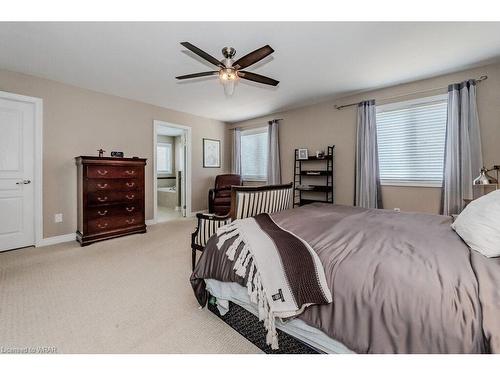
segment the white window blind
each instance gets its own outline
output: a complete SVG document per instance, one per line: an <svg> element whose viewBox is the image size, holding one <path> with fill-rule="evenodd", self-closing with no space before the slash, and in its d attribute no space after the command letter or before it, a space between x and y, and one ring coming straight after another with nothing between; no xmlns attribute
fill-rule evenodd
<svg viewBox="0 0 500 375"><path fill-rule="evenodd" d="M157 172L168 174L172 174L172 145L169 143L157 143Z"/></svg>
<svg viewBox="0 0 500 375"><path fill-rule="evenodd" d="M442 186L445 143L445 138L447 115L447 105L446 96L440 96L398 103L377 107L377 113L376 117L380 175L381 183L387 185L436 186Z"/></svg>
<svg viewBox="0 0 500 375"><path fill-rule="evenodd" d="M244 180L259 180L264 181L267 179L268 151L268 135L267 128L260 128L258 129L254 129L243 131L241 133L241 158L242 176Z"/></svg>

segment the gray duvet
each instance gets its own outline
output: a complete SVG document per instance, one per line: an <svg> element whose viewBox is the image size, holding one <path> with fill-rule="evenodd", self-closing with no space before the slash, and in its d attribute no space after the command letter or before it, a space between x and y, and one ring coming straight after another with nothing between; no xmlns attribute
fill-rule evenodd
<svg viewBox="0 0 500 375"><path fill-rule="evenodd" d="M298 318L359 353L500 353L500 259L484 257L468 248L450 227L451 219L444 216L413 213L398 213L387 210L371 210L345 206L333 206L329 204L311 204L300 208L284 211L271 215L277 224L308 242L320 257L333 298L333 304L309 306ZM211 238L191 278L193 288L200 304L205 305L207 296L203 279L210 278L222 281L233 281L245 286L245 280L232 272L232 262L226 258L224 249L217 250L215 238Z"/></svg>

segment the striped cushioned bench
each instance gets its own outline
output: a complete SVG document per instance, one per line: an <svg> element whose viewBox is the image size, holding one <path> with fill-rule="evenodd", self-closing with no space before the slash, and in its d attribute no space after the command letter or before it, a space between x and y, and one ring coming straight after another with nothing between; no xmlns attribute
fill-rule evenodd
<svg viewBox="0 0 500 375"><path fill-rule="evenodd" d="M194 269L196 262L196 250L202 251L209 239L216 231L220 227L229 223L233 220L251 217L263 213L271 213L291 208L292 206L292 183L281 185L255 186L233 186L231 190L231 207L230 214L226 216L218 216L211 214L197 214L196 216L198 221L196 230L192 235L192 241L191 245L192 251L192 268Z"/></svg>

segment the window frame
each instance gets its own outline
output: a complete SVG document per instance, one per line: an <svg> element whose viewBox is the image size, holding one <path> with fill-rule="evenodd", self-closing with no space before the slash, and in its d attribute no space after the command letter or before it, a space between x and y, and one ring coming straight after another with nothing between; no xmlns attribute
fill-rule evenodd
<svg viewBox="0 0 500 375"><path fill-rule="evenodd" d="M269 138L268 130L268 126L262 126L264 127L259 127L243 130L241 130L240 137L240 153L242 150L242 139L245 135L249 135L260 134L266 133ZM242 180L245 182L267 182L267 164L266 166L266 170L265 177L260 178L253 176L245 176L243 173L243 159L242 155L240 155L241 161L241 169ZM268 159L267 162L268 164Z"/></svg>
<svg viewBox="0 0 500 375"><path fill-rule="evenodd" d="M173 147L172 143L166 142L158 142L156 148L157 146L157 173L160 174L173 174L173 162L174 164L173 157ZM160 162L159 164L158 152L158 148L160 147L164 147L168 149L167 153L170 155L170 161L169 165L170 169L164 170L160 170L159 168Z"/></svg>
<svg viewBox="0 0 500 375"><path fill-rule="evenodd" d="M422 105L443 102L447 102L448 98L448 93L435 95L415 99L395 102L379 105L376 106L376 114L413 107L416 107ZM398 180L400 181L392 180L384 180L380 177L380 186L385 186L417 187L423 187L442 188L443 184L443 179L440 183L433 181L420 181ZM443 163L444 161L444 153L443 155ZM377 132L378 130L378 124L377 126ZM378 131L377 136L378 138Z"/></svg>

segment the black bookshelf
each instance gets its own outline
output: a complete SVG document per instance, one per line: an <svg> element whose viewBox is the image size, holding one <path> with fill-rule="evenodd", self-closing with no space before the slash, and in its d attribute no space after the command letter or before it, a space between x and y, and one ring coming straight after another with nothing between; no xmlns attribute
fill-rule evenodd
<svg viewBox="0 0 500 375"><path fill-rule="evenodd" d="M309 156L308 159L298 159L298 149L295 149L294 166L294 207L317 202L334 203L334 145L327 147L327 151L324 157ZM303 188L305 184L309 188Z"/></svg>

